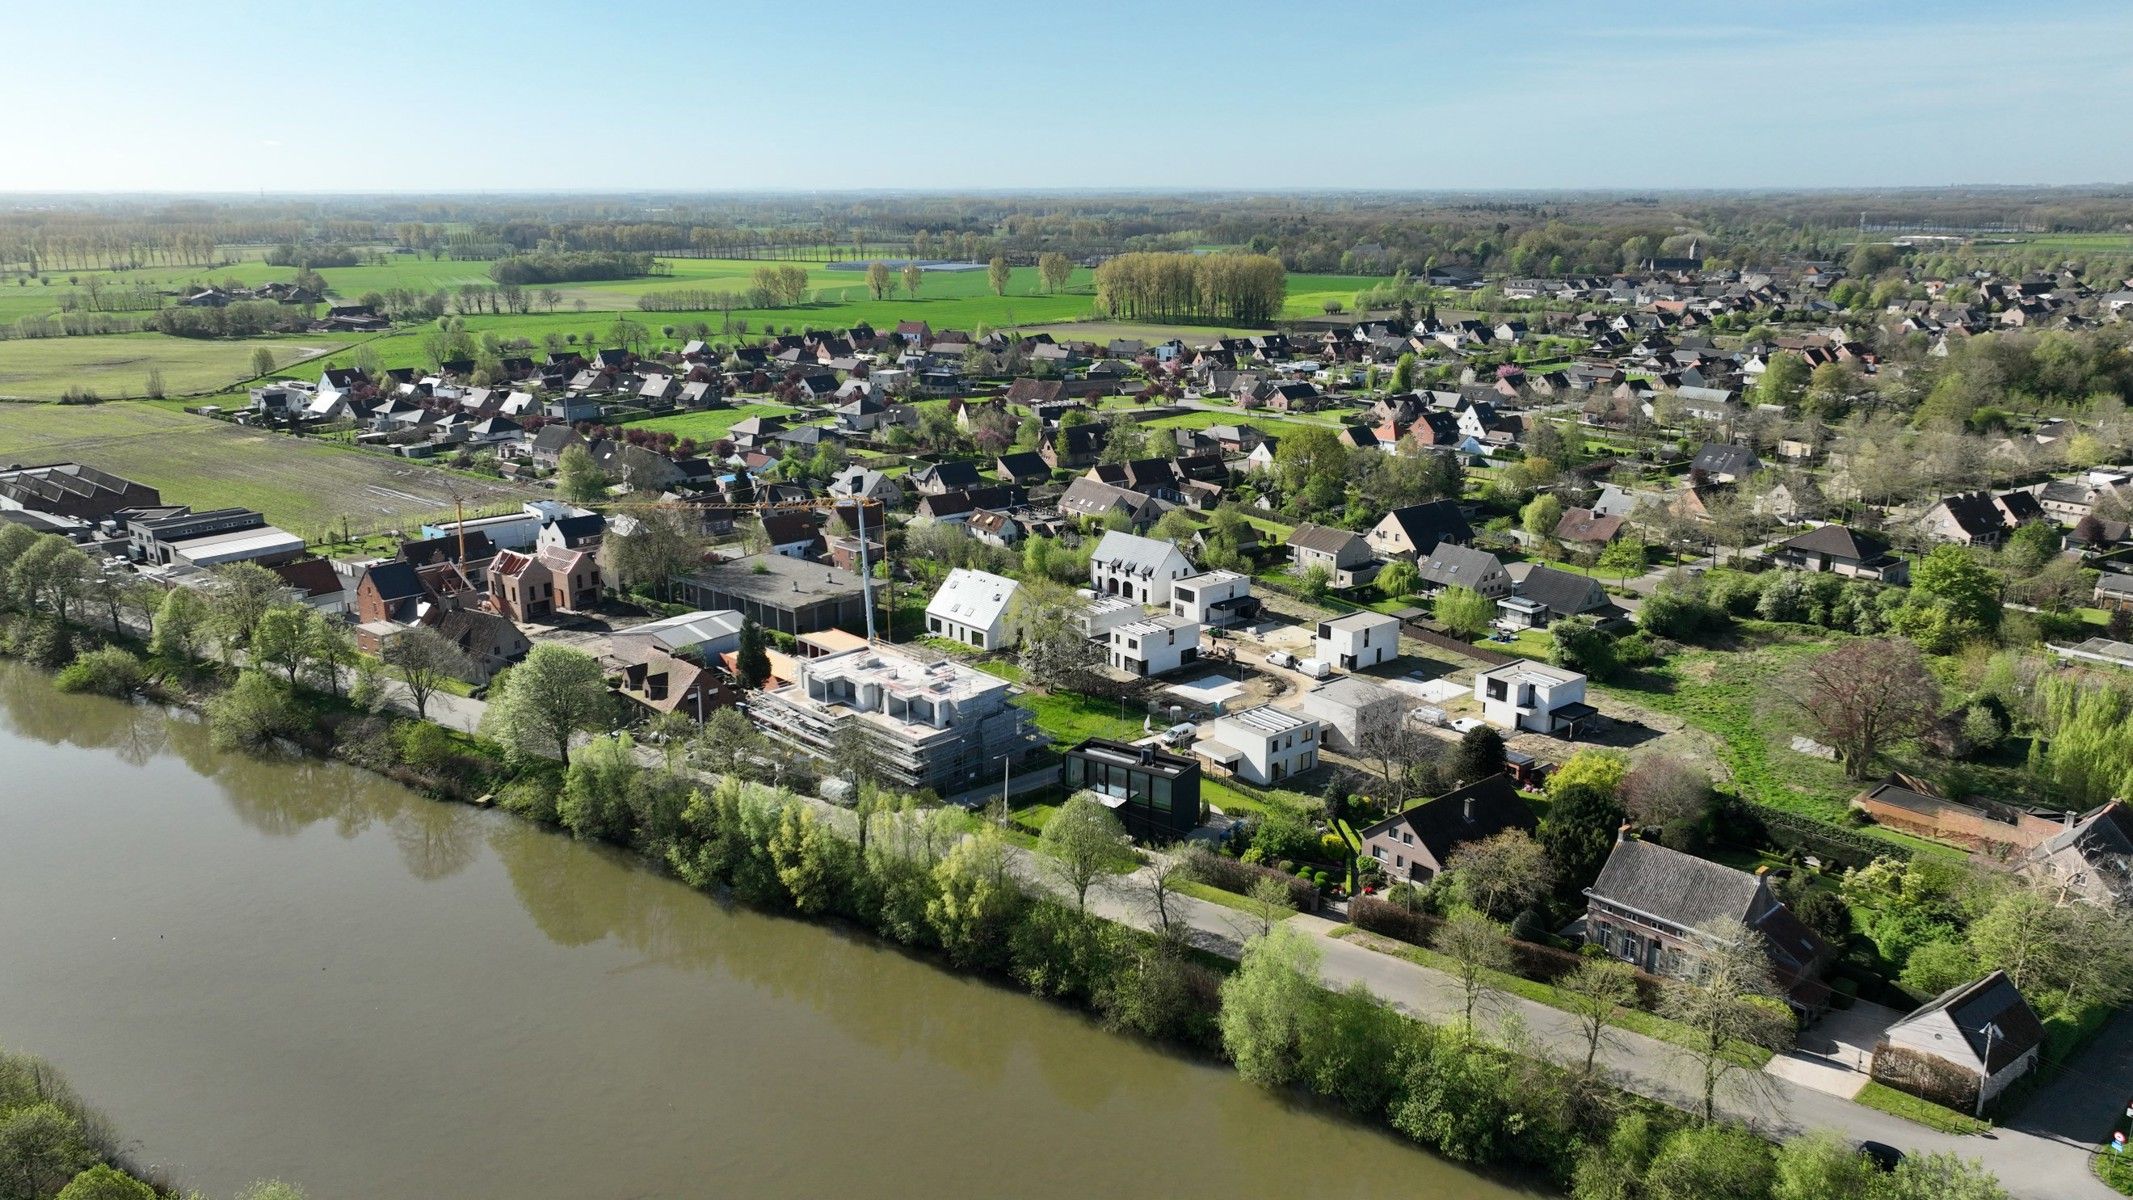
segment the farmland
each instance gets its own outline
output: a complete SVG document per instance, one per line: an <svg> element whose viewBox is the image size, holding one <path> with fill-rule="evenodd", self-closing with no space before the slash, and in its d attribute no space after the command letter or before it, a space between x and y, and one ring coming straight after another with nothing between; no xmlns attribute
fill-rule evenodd
<svg viewBox="0 0 2133 1200"><path fill-rule="evenodd" d="M544 493L529 487L443 471L323 442L247 429L146 404L112 403L92 406L16 405L0 409L0 462L78 460L159 488L166 500L202 508L238 506L256 509L291 532L312 536L341 528L344 516L354 528L404 525L453 511L447 483L460 489L470 513L511 507Z"/></svg>
<svg viewBox="0 0 2133 1200"><path fill-rule="evenodd" d="M0 341L0 399L57 400L68 388L79 386L106 398L146 396L150 370L160 370L169 396L201 395L229 389L253 377L253 354L260 348L271 349L279 363L294 364L349 346L349 339L326 334L234 340L184 339L147 333Z"/></svg>

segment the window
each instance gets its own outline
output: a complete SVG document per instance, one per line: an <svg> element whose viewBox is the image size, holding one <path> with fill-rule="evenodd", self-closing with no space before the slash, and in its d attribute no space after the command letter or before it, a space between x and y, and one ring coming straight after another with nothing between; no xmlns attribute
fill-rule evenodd
<svg viewBox="0 0 2133 1200"><path fill-rule="evenodd" d="M1374 858L1381 860L1385 857L1385 848L1381 845L1372 844L1371 849L1371 853Z"/></svg>
<svg viewBox="0 0 2133 1200"><path fill-rule="evenodd" d="M1402 832L1401 837L1402 844L1410 845L1414 843L1414 838L1411 832Z"/></svg>
<svg viewBox="0 0 2133 1200"><path fill-rule="evenodd" d="M942 631L943 625L941 619L937 617L932 617L928 619L931 632L938 633Z"/></svg>
<svg viewBox="0 0 2133 1200"><path fill-rule="evenodd" d="M1487 681L1487 693L1489 698L1495 700L1503 700L1507 698L1508 692L1507 686L1504 680L1492 678Z"/></svg>
<svg viewBox="0 0 2133 1200"><path fill-rule="evenodd" d="M1395 867L1406 867L1404 856L1396 855L1395 858Z"/></svg>

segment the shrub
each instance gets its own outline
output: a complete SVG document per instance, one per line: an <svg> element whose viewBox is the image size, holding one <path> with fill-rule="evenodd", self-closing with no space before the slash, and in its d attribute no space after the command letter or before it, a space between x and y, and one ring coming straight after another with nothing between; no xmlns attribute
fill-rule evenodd
<svg viewBox="0 0 2133 1200"><path fill-rule="evenodd" d="M242 672L234 684L210 700L206 706L212 745L221 750L253 749L277 739L293 735L303 727L304 720L287 686L255 669Z"/></svg>
<svg viewBox="0 0 2133 1200"><path fill-rule="evenodd" d="M83 692L116 697L128 696L140 690L146 682L146 670L138 657L121 647L111 646L83 652L58 674L54 685L65 692Z"/></svg>

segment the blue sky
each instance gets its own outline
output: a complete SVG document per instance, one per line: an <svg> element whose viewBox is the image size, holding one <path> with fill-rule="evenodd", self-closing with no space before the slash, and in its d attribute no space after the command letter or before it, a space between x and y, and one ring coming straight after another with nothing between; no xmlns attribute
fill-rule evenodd
<svg viewBox="0 0 2133 1200"><path fill-rule="evenodd" d="M2133 5L2121 2L1763 3L1207 3L931 4L606 2L111 3L7 5L7 61L0 73L0 190L347 191L1123 188L1664 188L2123 182L2133 180Z"/></svg>

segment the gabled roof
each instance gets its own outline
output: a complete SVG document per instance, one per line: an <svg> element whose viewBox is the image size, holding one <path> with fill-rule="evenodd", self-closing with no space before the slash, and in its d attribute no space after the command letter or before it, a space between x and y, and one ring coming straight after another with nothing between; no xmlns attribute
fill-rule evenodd
<svg viewBox="0 0 2133 1200"><path fill-rule="evenodd" d="M966 461L956 460L931 465L912 473L914 481L936 484L945 489L966 489L978 486L983 482L976 464Z"/></svg>
<svg viewBox="0 0 2133 1200"><path fill-rule="evenodd" d="M1553 534L1557 539L1589 543L1605 543L1613 540L1619 532L1624 520L1622 516L1599 515L1586 508L1566 509Z"/></svg>
<svg viewBox="0 0 2133 1200"><path fill-rule="evenodd" d="M1440 499L1392 510L1387 516L1405 535L1414 547L1435 546L1443 542L1471 542L1473 531L1457 505L1450 500Z"/></svg>
<svg viewBox="0 0 2133 1200"><path fill-rule="evenodd" d="M1337 556L1363 540L1359 534L1346 530L1309 523L1293 528L1287 539L1287 545L1311 551Z"/></svg>
<svg viewBox="0 0 2133 1200"><path fill-rule="evenodd" d="M1421 577L1427 583L1442 586L1472 586L1489 575L1502 572L1502 564L1493 554L1448 542L1437 545L1428 558L1418 564Z"/></svg>
<svg viewBox="0 0 2133 1200"><path fill-rule="evenodd" d="M1944 1013L1955 1025L1968 1049L1967 1062L1983 1062L1987 1074L1995 1074L2043 1043L2046 1034L2036 1014L2003 970L1996 970L1974 981L1950 989L1888 1027L1892 1030Z"/></svg>
<svg viewBox="0 0 2133 1200"><path fill-rule="evenodd" d="M1515 829L1531 832L1537 828L1537 818L1520 798L1509 775L1498 774L1465 786L1379 822L1361 831L1364 842L1382 833L1412 833L1418 846L1428 851L1436 869L1441 869L1459 846Z"/></svg>
<svg viewBox="0 0 2133 1200"><path fill-rule="evenodd" d="M1604 590L1595 579L1535 564L1514 589L1519 596L1545 606L1558 617L1577 615L1604 606L1606 602Z"/></svg>
<svg viewBox="0 0 2133 1200"><path fill-rule="evenodd" d="M938 616L970 627L990 629L1004 617L1020 585L1014 580L986 572L967 568L957 568L952 570L927 605L927 616Z"/></svg>
<svg viewBox="0 0 2133 1200"><path fill-rule="evenodd" d="M374 564L366 570L364 577L381 598L388 602L426 595L425 590L412 564L403 560L386 560Z"/></svg>
<svg viewBox="0 0 2133 1200"><path fill-rule="evenodd" d="M1731 444L1706 443L1692 460L1690 466L1692 471L1699 471L1707 475L1728 475L1738 478L1750 476L1761 468L1760 460L1749 447Z"/></svg>
<svg viewBox="0 0 2133 1200"><path fill-rule="evenodd" d="M1135 574L1145 578L1171 567L1173 559L1184 560L1184 555L1173 543L1114 530L1107 531L1091 555L1092 563L1103 564L1118 572Z"/></svg>
<svg viewBox="0 0 2133 1200"><path fill-rule="evenodd" d="M1752 926L1773 901L1757 876L1651 842L1627 839L1617 843L1590 891L1591 896L1625 906L1685 928L1708 931L1727 919Z"/></svg>
<svg viewBox="0 0 2133 1200"><path fill-rule="evenodd" d="M1989 492L1979 491L1947 496L1938 505L1945 508L1952 522L1965 534L1974 538L1992 536L2007 528L2006 517Z"/></svg>

